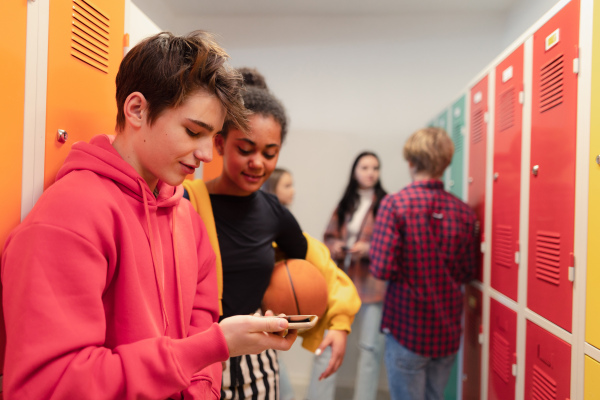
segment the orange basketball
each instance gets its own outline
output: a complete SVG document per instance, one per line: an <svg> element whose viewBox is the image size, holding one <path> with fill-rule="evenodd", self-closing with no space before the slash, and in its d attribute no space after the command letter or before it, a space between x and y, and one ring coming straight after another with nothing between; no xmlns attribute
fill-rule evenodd
<svg viewBox="0 0 600 400"><path fill-rule="evenodd" d="M302 259L286 259L275 264L270 283L263 297L262 306L262 311L272 310L276 315L282 313L289 315L297 315L313 314L321 318L327 309L327 283L320 271L311 263Z"/></svg>

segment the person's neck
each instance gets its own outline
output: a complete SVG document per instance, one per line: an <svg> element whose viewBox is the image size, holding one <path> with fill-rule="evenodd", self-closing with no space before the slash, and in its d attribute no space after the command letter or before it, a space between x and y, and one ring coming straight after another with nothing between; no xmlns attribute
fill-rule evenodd
<svg viewBox="0 0 600 400"><path fill-rule="evenodd" d="M209 194L238 196L243 197L251 195L254 192L246 193L248 192L243 192L236 187L233 183L227 182L223 175L221 175L205 183Z"/></svg>
<svg viewBox="0 0 600 400"><path fill-rule="evenodd" d="M426 172L415 172L412 176L412 181L414 182L421 181L434 180L438 180L442 177L436 177Z"/></svg>
<svg viewBox="0 0 600 400"><path fill-rule="evenodd" d="M154 192L157 187L158 179L152 179L144 174L144 170L141 165L133 146L133 143L127 138L129 137L124 130L124 132L115 132L115 137L112 143L113 148L117 151L124 161L131 165L146 182L150 188L150 190Z"/></svg>

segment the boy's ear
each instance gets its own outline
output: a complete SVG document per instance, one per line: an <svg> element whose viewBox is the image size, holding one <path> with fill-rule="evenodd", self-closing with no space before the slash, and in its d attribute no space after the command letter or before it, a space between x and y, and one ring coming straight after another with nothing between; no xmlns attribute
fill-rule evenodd
<svg viewBox="0 0 600 400"><path fill-rule="evenodd" d="M223 134L216 134L214 138L215 147L217 151L217 153L221 156L223 156L224 152L224 137L221 135Z"/></svg>
<svg viewBox="0 0 600 400"><path fill-rule="evenodd" d="M138 128L142 126L142 125L145 120L145 114L147 106L147 102L143 94L139 92L132 92L127 98L124 103L124 114L126 122L134 127Z"/></svg>

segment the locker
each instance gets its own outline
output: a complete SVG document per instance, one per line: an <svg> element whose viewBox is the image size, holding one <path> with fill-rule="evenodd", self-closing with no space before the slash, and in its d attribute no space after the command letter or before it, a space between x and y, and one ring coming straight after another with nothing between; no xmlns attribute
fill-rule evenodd
<svg viewBox="0 0 600 400"><path fill-rule="evenodd" d="M480 225L481 232L485 232L485 192L486 160L488 113L488 75L475 85L470 91L470 102L469 139L470 143L468 173L468 193L467 202L474 210L477 215ZM482 281L483 256L477 275L478 280Z"/></svg>
<svg viewBox="0 0 600 400"><path fill-rule="evenodd" d="M0 24L6 32L10 32L10 38L0 41L0 52L5 60L11 61L0 63L0 87L2 91L0 98L0 114L3 126L3 133L0 137L0 170L5 172L0 175L0 185L3 189L2 200L2 218L0 218L0 257L6 239L11 230L20 222L21 211L23 138L24 122L25 72L27 7L27 1L3 1L0 5ZM0 380L3 372L5 337L2 309L0 306ZM2 388L0 383L0 399L2 399ZM0 286L0 300L3 291Z"/></svg>
<svg viewBox="0 0 600 400"><path fill-rule="evenodd" d="M569 277L572 273L574 244L575 159L576 151L577 85L577 75L574 70L575 60L578 56L579 30L579 1L572 0L533 35L532 107L529 224L528 291L527 304L530 309L570 332L572 321L573 287Z"/></svg>
<svg viewBox="0 0 600 400"><path fill-rule="evenodd" d="M520 199L522 111L523 75L524 50L522 45L496 67L495 100L493 198L492 223L491 274L491 286L517 302L518 276Z"/></svg>
<svg viewBox="0 0 600 400"><path fill-rule="evenodd" d="M448 131L447 120L447 110L445 110L441 112L436 119L436 124L434 125L445 130Z"/></svg>
<svg viewBox="0 0 600 400"><path fill-rule="evenodd" d="M525 399L570 399L571 350L571 346L567 343L530 321L527 321L526 332Z"/></svg>
<svg viewBox="0 0 600 400"><path fill-rule="evenodd" d="M61 0L51 2L49 21L47 95L46 134L44 180L44 189L54 181L57 172L75 141L87 141L96 134L114 134L116 120L115 79L123 53L125 0ZM59 136L59 130L67 133Z"/></svg>
<svg viewBox="0 0 600 400"><path fill-rule="evenodd" d="M513 365L517 365L516 354L517 326L517 313L493 299L491 299L490 308L490 334L489 353L488 400L515 400L516 377L513 373Z"/></svg>
<svg viewBox="0 0 600 400"><path fill-rule="evenodd" d="M587 283L586 298L586 341L596 347L600 349L600 320L598 316L600 312L600 274L600 248L598 240L600 236L600 209L598 205L600 201L600 163L595 159L600 153L600 115L596 111L600 106L600 29L594 29L593 34L592 77L591 119L590 134L590 161L588 223ZM594 27L600 27L600 7L594 7Z"/></svg>
<svg viewBox="0 0 600 400"><path fill-rule="evenodd" d="M464 200L463 190L464 186L463 182L464 168L464 160L465 156L464 147L464 138L466 126L465 122L466 104L465 96L463 96L452 105L450 110L451 114L451 124L449 134L450 134L455 146L455 152L451 163L449 167L450 173L450 181L448 185L450 192L459 198Z"/></svg>
<svg viewBox="0 0 600 400"><path fill-rule="evenodd" d="M465 285L465 323L463 339L463 369L462 400L479 400L481 387L481 363L482 347L481 343L482 337L482 294L480 290L470 285Z"/></svg>
<svg viewBox="0 0 600 400"><path fill-rule="evenodd" d="M584 400L596 400L600 391L600 362L597 361L586 355L585 360L585 366L584 389Z"/></svg>

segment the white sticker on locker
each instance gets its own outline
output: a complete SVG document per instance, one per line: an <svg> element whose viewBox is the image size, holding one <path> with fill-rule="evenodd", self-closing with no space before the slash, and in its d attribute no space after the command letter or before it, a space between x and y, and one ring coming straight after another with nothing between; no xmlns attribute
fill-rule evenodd
<svg viewBox="0 0 600 400"><path fill-rule="evenodd" d="M513 77L513 66L511 65L502 72L502 82L505 83Z"/></svg>
<svg viewBox="0 0 600 400"><path fill-rule="evenodd" d="M547 51L556 45L559 41L560 40L559 35L560 28L558 28L548 36L546 37L545 42L545 50Z"/></svg>
<svg viewBox="0 0 600 400"><path fill-rule="evenodd" d="M478 104L482 99L482 93L483 92L479 91L475 93L473 100L475 104Z"/></svg>
<svg viewBox="0 0 600 400"><path fill-rule="evenodd" d="M457 108L454 108L454 116L455 118L460 116L461 114L461 109L459 107L455 107Z"/></svg>

